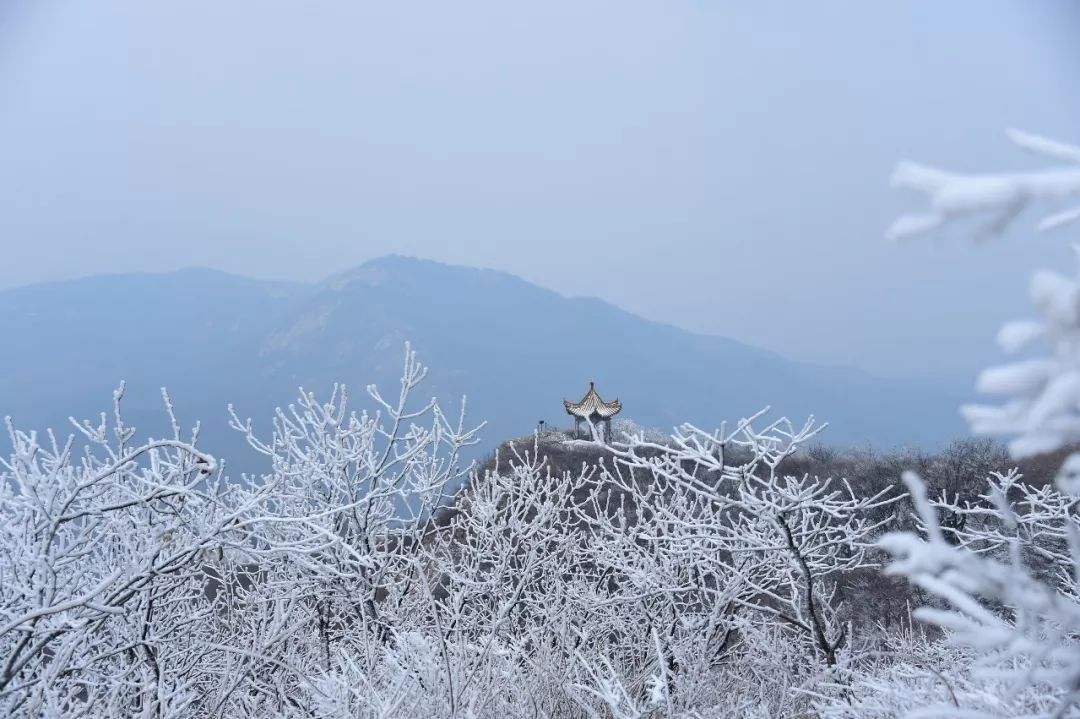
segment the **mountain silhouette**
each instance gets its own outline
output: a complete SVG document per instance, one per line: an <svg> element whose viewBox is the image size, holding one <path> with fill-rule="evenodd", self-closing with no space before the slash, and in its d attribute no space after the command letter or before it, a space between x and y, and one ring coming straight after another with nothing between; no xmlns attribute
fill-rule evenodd
<svg viewBox="0 0 1080 719"><path fill-rule="evenodd" d="M925 382L880 378L856 369L802 363L722 337L702 335L641 318L596 299L565 297L505 273L390 255L315 284L261 281L208 270L102 276L0 291L0 332L10 343L0 357L0 415L11 415L19 428L68 427L67 416L92 417L111 408L111 392L122 379L127 381L126 415L141 430L159 435L166 427L158 388L168 386L182 423L202 420L207 448L236 457L232 466L253 467L238 434L227 428L226 405L232 403L266 435L273 408L291 403L299 386L326 397L335 382L346 385L356 406L370 406L364 387L375 382L385 395L396 397L406 341L431 371L416 400L438 397L449 414L457 413L466 394L469 419L487 421L482 447L492 448L505 438L529 434L541 419L549 426L570 426L561 400L578 400L594 380L605 399L620 398L623 414L646 426L668 429L685 421L710 429L768 406L798 422L813 414L831 425L821 439L831 444L940 445L962 430L956 410L961 393Z"/></svg>

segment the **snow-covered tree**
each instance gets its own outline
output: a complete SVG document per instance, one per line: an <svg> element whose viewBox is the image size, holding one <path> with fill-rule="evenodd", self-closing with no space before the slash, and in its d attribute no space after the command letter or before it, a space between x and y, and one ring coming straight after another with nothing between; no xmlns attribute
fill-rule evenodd
<svg viewBox="0 0 1080 719"><path fill-rule="evenodd" d="M834 716L994 716L1064 717L1080 714L1080 591L1080 540L1075 509L1080 484L1080 454L1067 458L1054 488L1025 486L1017 473L991 475L987 492L974 502L945 497L931 501L920 478L911 472L904 477L921 520L921 531L887 535L880 544L896 558L887 571L904 576L938 601L915 611L916 617L945 631L942 651L952 657L951 666L936 661L920 668L916 657L901 656L898 661L862 667L856 674L846 706L837 704L826 710ZM1047 356L984 371L978 382L980 390L1012 397L999 407L969 406L962 410L976 432L1011 435L1010 450L1018 457L1055 450L1080 440L1080 286L1076 279L1041 271L1032 278L1031 294L1042 320L1010 323L1003 327L997 339L1008 352L1042 341L1048 348ZM978 235L1001 233L1028 206L1039 202L1058 203L1080 196L1080 148L1018 132L1008 133L1017 145L1063 165L1046 171L991 175L961 175L903 163L893 177L894 184L924 193L929 198L929 212L900 218L889 232L897 238L934 230L947 222L967 217L985 217ZM1056 209L1038 224L1042 230L1080 220L1080 208ZM941 516L959 517L963 521L942 525Z"/></svg>

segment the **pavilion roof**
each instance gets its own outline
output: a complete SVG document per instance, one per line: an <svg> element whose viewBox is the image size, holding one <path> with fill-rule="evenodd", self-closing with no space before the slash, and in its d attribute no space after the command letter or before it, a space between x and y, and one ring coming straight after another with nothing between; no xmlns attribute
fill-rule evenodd
<svg viewBox="0 0 1080 719"><path fill-rule="evenodd" d="M619 413L623 407L617 398L611 402L605 402L596 391L594 382L590 382L590 388L581 400L577 402L564 401L564 406L568 414L583 419L608 419Z"/></svg>

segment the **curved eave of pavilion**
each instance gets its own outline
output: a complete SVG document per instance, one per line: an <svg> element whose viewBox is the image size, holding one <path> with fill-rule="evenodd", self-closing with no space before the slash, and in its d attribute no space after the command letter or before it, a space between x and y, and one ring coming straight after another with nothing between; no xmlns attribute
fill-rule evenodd
<svg viewBox="0 0 1080 719"><path fill-rule="evenodd" d="M592 386L580 402L571 402L564 399L564 406L568 414L581 419L608 419L619 413L622 408L620 400L616 399L611 402L605 402L593 388Z"/></svg>

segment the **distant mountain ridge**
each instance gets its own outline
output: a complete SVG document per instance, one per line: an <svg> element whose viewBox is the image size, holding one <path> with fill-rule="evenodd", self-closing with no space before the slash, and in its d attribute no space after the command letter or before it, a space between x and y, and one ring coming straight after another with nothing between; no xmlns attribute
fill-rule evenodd
<svg viewBox="0 0 1080 719"><path fill-rule="evenodd" d="M363 388L372 383L395 393L406 340L432 370L424 392L455 412L465 394L471 419L488 421L484 443L491 448L507 437L528 434L540 419L555 427L569 423L560 400L579 398L593 379L602 395L622 399L626 414L641 424L666 429L685 420L709 428L769 406L799 422L812 413L831 424L823 440L833 444L859 443L940 445L962 430L956 409L961 394L920 382L878 378L854 369L804 364L721 337L700 335L640 318L597 299L567 298L507 274L390 255L315 284L260 281L209 270L105 276L0 291L0 335L12 341L0 358L0 412L27 429L66 425L66 416L89 417L109 408L110 392L122 378L128 380L128 414L150 431L161 432L160 385L168 386L183 421L204 420L209 448L237 452L237 438L225 425L225 407L231 402L267 433L272 408L291 402L298 386L325 395L336 381L348 385L356 402L364 403Z"/></svg>

